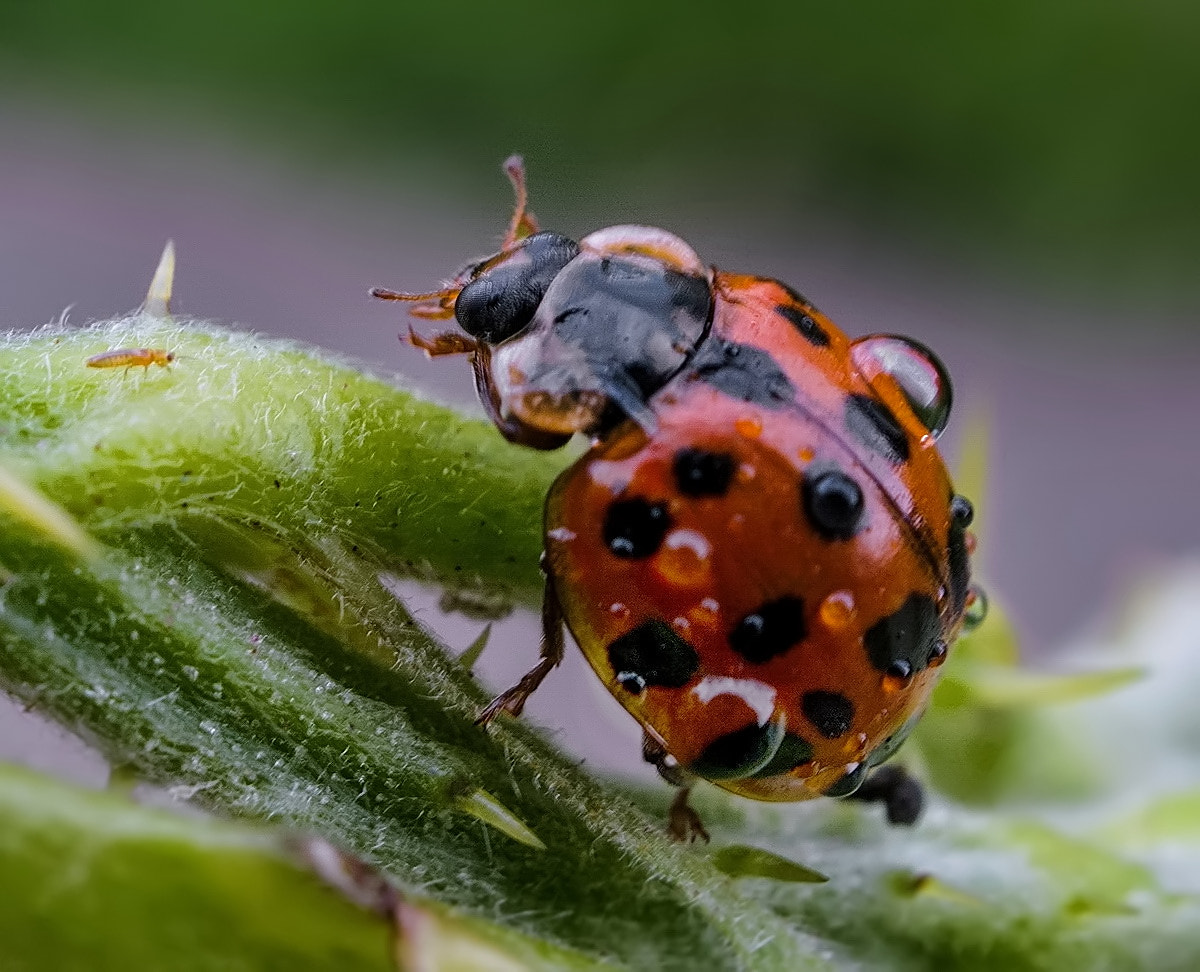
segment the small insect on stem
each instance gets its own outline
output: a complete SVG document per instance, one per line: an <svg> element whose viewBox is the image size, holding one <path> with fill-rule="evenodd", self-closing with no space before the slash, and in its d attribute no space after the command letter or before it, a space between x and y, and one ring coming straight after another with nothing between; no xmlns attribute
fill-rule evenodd
<svg viewBox="0 0 1200 972"><path fill-rule="evenodd" d="M125 368L126 372L133 367L141 365L146 373L153 363L166 368L176 359L175 353L156 348L138 348L134 349L119 349L103 352L87 359L85 365L92 368Z"/></svg>

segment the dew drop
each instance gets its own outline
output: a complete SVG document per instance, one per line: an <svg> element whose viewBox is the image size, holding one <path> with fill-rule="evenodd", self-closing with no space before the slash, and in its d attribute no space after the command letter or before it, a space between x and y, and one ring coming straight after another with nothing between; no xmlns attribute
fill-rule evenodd
<svg viewBox="0 0 1200 972"><path fill-rule="evenodd" d="M883 677L881 683L882 690L887 694L894 694L908 687L912 679L912 667L906 660L897 660L891 664L887 672Z"/></svg>
<svg viewBox="0 0 1200 972"><path fill-rule="evenodd" d="M978 628L985 620L988 610L988 600L982 589L976 585L972 585L967 594L965 613L963 619L963 628L967 631L972 631Z"/></svg>
<svg viewBox="0 0 1200 972"><path fill-rule="evenodd" d="M736 431L745 438L758 438L762 432L762 422L757 416L742 416L735 420L734 425Z"/></svg>
<svg viewBox="0 0 1200 972"><path fill-rule="evenodd" d="M852 342L851 351L852 361L873 386L879 376L885 375L894 381L917 417L935 439L943 432L949 419L953 396L952 387L946 367L929 348L919 342L902 336L881 334L868 336Z"/></svg>
<svg viewBox="0 0 1200 972"><path fill-rule="evenodd" d="M856 607L852 592L842 590L834 592L826 597L819 606L818 615L823 625L830 630L837 631L843 630L851 625L856 615Z"/></svg>
<svg viewBox="0 0 1200 972"><path fill-rule="evenodd" d="M688 529L679 529L671 532L665 537L661 548L655 558L656 570L666 583L678 586L693 586L706 581L711 573L711 545L705 536L696 531Z"/></svg>

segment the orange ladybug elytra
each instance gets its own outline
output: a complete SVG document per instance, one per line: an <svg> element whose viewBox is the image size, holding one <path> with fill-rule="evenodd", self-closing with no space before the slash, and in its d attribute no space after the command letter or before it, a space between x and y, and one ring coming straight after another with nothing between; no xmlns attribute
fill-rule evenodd
<svg viewBox="0 0 1200 972"><path fill-rule="evenodd" d="M883 802L893 823L914 823L922 807L918 784L892 767L867 775L895 752L923 712L949 647L982 597L969 585L971 503L955 493L936 443L949 417L952 393L947 371L927 347L894 334L850 339L800 294L778 281L707 268L685 242L664 230L635 226L607 227L578 241L541 231L527 210L523 166L516 156L505 164L518 198L500 253L472 265L440 291L416 295L376 288L377 297L414 302L416 317L456 320L463 331L409 339L432 355L468 353L487 414L508 440L535 448L556 448L578 431L591 437L591 449L557 478L546 500L542 655L537 665L482 712L481 723L504 711L514 715L563 656L565 623L602 682L645 729L644 756L682 790L672 807L672 833L681 838L707 835L686 802L689 782L698 777L745 797L779 801L850 795Z"/></svg>

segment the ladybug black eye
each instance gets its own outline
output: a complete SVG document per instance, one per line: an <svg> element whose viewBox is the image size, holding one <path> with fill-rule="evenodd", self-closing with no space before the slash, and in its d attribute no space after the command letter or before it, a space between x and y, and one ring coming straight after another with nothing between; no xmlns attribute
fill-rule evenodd
<svg viewBox="0 0 1200 972"><path fill-rule="evenodd" d="M462 288L455 301L455 316L461 328L473 337L490 344L495 344L517 335L528 326L553 279L580 251L575 242L561 235L547 232L530 236L517 248L505 254Z"/></svg>
<svg viewBox="0 0 1200 972"><path fill-rule="evenodd" d="M854 341L850 352L854 363L872 383L878 374L886 374L895 381L916 416L936 439L944 430L950 415L953 395L951 382L946 368L935 354L926 346L912 339L895 335L873 335Z"/></svg>

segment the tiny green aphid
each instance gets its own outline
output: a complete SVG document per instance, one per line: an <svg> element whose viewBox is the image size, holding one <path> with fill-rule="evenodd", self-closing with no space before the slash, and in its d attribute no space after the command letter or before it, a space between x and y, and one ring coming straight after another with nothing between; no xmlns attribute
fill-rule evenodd
<svg viewBox="0 0 1200 972"><path fill-rule="evenodd" d="M138 348L134 349L119 349L103 352L86 359L86 366L93 368L123 368L127 371L134 366L142 366L146 372L153 363L166 368L176 359L175 353L156 348Z"/></svg>

